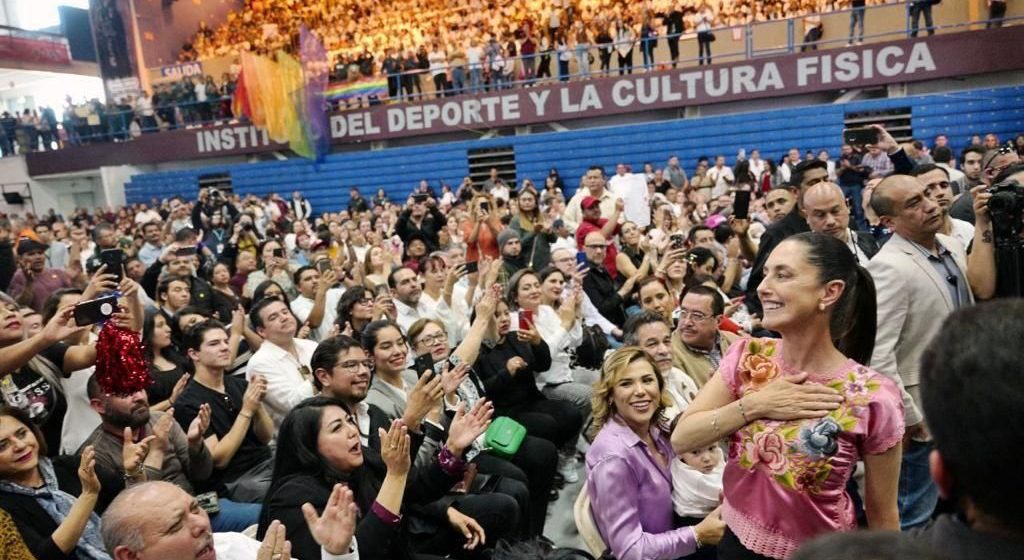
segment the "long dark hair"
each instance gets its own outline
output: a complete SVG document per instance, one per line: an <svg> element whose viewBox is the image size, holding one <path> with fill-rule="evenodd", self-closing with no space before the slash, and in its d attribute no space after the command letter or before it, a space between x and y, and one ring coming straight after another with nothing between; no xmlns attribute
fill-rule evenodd
<svg viewBox="0 0 1024 560"><path fill-rule="evenodd" d="M176 328L177 322L173 320L168 320L165 315L164 317L172 331L171 344L160 353L163 357L177 366L183 371L192 373L192 362L180 353L177 349L177 345L180 344L180 332L176 338L175 333L180 330ZM151 341L153 337L155 329L155 322L157 315L163 315L159 311L146 313L144 318L142 339L145 358L151 369L155 369L153 362L155 355L154 349Z"/></svg>
<svg viewBox="0 0 1024 560"><path fill-rule="evenodd" d="M336 323L342 331L346 326L351 325L354 337L358 340L361 336L361 330L357 329L356 325L352 323L352 310L357 303L364 299L366 295L369 291L363 286L354 286L345 291L339 299L336 309Z"/></svg>
<svg viewBox="0 0 1024 560"><path fill-rule="evenodd" d="M844 290L837 302L830 319L831 336L837 348L846 356L861 364L869 364L875 344L877 308L876 293L873 280L867 270L859 265L849 247L835 237L815 232L806 232L788 238L804 245L807 249L805 256L808 262L817 269L822 284L838 279L846 284Z"/></svg>
<svg viewBox="0 0 1024 560"><path fill-rule="evenodd" d="M330 466L319 453L317 445L324 408L336 405L351 416L352 412L344 402L329 397L315 396L304 400L294 407L284 419L278 433L278 446L275 455L272 479L260 517L258 535L261 539L272 521L269 517L271 500L279 488L289 480L297 476L310 476L332 487L336 483L346 483L352 491L358 507L365 513L373 502L381 484L382 476L378 476L377 472L386 472L386 468L378 452L367 446L363 446L364 464L351 472L343 472Z"/></svg>

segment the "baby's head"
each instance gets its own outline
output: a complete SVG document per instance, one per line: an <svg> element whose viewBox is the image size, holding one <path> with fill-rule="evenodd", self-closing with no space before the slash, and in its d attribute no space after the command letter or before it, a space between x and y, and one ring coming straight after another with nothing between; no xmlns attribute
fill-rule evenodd
<svg viewBox="0 0 1024 560"><path fill-rule="evenodd" d="M712 444L704 448L699 449L695 451L683 453L680 458L686 465L704 474L708 474L715 470L721 461L722 455L721 451L717 444Z"/></svg>

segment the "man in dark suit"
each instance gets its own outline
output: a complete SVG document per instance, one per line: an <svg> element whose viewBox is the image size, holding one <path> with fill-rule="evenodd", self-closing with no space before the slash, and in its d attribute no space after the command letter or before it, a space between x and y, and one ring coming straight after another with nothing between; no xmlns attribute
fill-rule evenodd
<svg viewBox="0 0 1024 560"><path fill-rule="evenodd" d="M851 211L841 189L837 184L825 182L809 187L803 195L801 202L808 225L811 231L822 233L837 238L849 247L858 262L863 266L879 251L879 244L870 232L856 231L850 228Z"/></svg>

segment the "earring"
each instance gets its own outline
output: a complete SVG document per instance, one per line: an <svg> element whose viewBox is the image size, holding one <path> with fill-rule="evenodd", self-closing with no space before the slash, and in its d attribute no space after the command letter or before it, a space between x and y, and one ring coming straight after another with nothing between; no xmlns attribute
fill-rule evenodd
<svg viewBox="0 0 1024 560"><path fill-rule="evenodd" d="M826 305L822 302L823 303L819 303L819 310L824 311L826 307Z"/></svg>

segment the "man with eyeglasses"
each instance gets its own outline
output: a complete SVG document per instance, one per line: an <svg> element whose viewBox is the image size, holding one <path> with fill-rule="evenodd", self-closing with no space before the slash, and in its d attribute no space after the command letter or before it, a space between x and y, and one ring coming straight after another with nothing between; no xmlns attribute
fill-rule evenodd
<svg viewBox="0 0 1024 560"><path fill-rule="evenodd" d="M718 368L720 362L729 346L736 340L737 335L719 330L719 324L725 309L725 303L721 295L716 289L701 285L695 285L684 291L678 314L678 324L672 339L673 364L691 377L699 387L703 387Z"/></svg>
<svg viewBox="0 0 1024 560"><path fill-rule="evenodd" d="M297 320L286 303L278 299L266 298L254 304L250 312L251 327L265 340L246 365L246 380L261 378L265 380L266 390L264 405L272 420L275 434L289 411L300 402L314 394L312 381L311 358L318 344L314 341L296 338Z"/></svg>
<svg viewBox="0 0 1024 560"><path fill-rule="evenodd" d="M603 317L619 328L625 323L625 299L630 295L637 280L638 275L631 276L619 286L605 265L609 242L600 231L595 231L588 234L584 240L584 248L589 269L583 280L583 290Z"/></svg>
<svg viewBox="0 0 1024 560"><path fill-rule="evenodd" d="M219 321L208 319L186 329L182 342L195 369L194 377L175 402L174 417L180 426L187 430L205 404L210 408L210 424L204 441L212 456L214 468L211 476L203 490L210 489L237 502L256 503L262 501L270 485L272 473L272 451L269 445L274 433L273 422L262 403L267 392L267 382L257 375L249 383L237 376L226 376L225 372L231 364L232 353L227 329Z"/></svg>
<svg viewBox="0 0 1024 560"><path fill-rule="evenodd" d="M958 240L965 248L969 248L974 237L974 227L971 223L949 216L954 197L949 175L947 169L935 164L926 164L917 167L908 174L915 177L925 185L925 195L938 205L943 216L943 224L938 233L950 236Z"/></svg>
<svg viewBox="0 0 1024 560"><path fill-rule="evenodd" d="M581 285L583 276L579 270L575 251L564 248L552 250L551 257L551 264L561 271L566 280L562 297L567 298L573 293L572 286L579 281ZM610 333L609 341L613 348L621 345L618 341L622 339L623 333L621 329L603 316L584 291L582 308L584 319L589 325L597 325L606 333Z"/></svg>
<svg viewBox="0 0 1024 560"><path fill-rule="evenodd" d="M372 437L379 444L376 427L386 427L390 425L390 420L384 411L366 402L373 371L373 361L355 339L344 335L340 335L323 340L316 348L310 362L313 373L312 385L321 395L337 399L345 403L356 417L362 445L369 446Z"/></svg>

